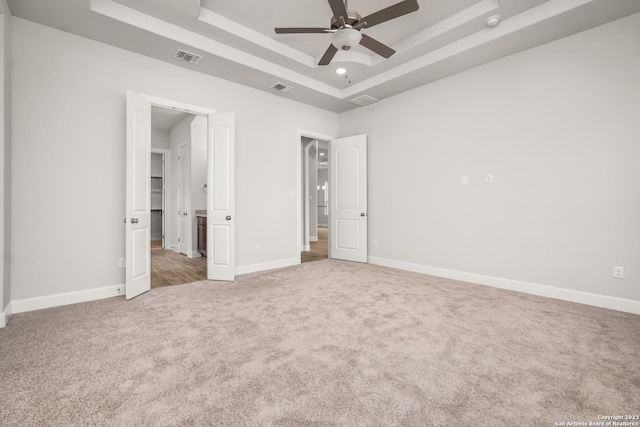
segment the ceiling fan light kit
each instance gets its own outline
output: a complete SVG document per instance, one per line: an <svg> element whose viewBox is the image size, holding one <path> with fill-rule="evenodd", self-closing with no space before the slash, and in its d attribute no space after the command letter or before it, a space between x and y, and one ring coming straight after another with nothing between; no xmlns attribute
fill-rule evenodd
<svg viewBox="0 0 640 427"><path fill-rule="evenodd" d="M357 30L347 27L339 30L332 34L332 43L336 48L344 50L349 50L353 46L359 44L362 38L362 34Z"/></svg>
<svg viewBox="0 0 640 427"><path fill-rule="evenodd" d="M331 44L321 58L318 65L328 65L339 49L347 51L355 45L359 44L379 55L389 59L396 51L373 38L362 33L361 30L371 27L416 11L420 9L417 0L405 0L363 17L356 11L348 10L343 0L327 0L333 12L330 28L275 28L276 34L332 33L332 39Z"/></svg>

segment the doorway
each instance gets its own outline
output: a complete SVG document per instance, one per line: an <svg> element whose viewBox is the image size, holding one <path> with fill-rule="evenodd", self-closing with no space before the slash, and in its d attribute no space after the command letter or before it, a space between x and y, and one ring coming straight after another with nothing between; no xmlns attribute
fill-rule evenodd
<svg viewBox="0 0 640 427"><path fill-rule="evenodd" d="M302 136L300 141L302 156L301 160L303 200L301 221L303 242L300 257L301 263L318 261L329 257L329 172L329 141L321 139Z"/></svg>
<svg viewBox="0 0 640 427"><path fill-rule="evenodd" d="M198 250L197 212L206 212L206 187L207 169L206 154L207 150L206 117L174 109L152 106L151 111L151 233L150 252L151 274L151 288L171 286L203 280L207 279L207 263Z"/></svg>
<svg viewBox="0 0 640 427"><path fill-rule="evenodd" d="M125 294L127 301L151 289L150 236L151 232L150 221L151 212L150 199L151 184L150 175L152 106L203 116L206 141L204 155L196 157L206 159L206 179L201 189L206 193L206 208L204 212L207 253L206 271L208 280L234 281L235 277L235 228L234 213L235 199L234 195L235 135L235 113L218 113L207 108L152 96L139 94L127 89L126 117L126 148L125 229L126 265L125 274ZM165 212L178 212L174 205L173 211L169 208ZM198 212L192 212L196 217Z"/></svg>

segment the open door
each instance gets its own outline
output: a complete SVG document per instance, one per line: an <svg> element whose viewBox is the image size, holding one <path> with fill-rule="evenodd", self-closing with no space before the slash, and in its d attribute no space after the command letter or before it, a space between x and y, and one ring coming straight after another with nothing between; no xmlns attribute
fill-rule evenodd
<svg viewBox="0 0 640 427"><path fill-rule="evenodd" d="M330 175L329 183L330 187L329 195L330 221L329 257L348 261L367 262L367 144L366 135L358 135L350 137L337 139L330 141L330 153L331 159L329 163Z"/></svg>
<svg viewBox="0 0 640 427"><path fill-rule="evenodd" d="M207 194L207 247L208 279L215 280L233 281L235 277L234 242L235 231L234 204L234 133L234 113L223 113L221 114L209 114L208 119L208 171L207 186L209 190Z"/></svg>
<svg viewBox="0 0 640 427"><path fill-rule="evenodd" d="M126 188L126 296L127 300L150 290L150 175L151 131L151 103L133 91L127 90L127 125L126 141L127 151Z"/></svg>

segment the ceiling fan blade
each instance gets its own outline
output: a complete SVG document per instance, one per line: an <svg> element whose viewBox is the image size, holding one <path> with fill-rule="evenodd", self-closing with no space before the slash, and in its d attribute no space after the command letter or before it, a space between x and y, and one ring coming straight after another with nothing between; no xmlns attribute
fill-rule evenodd
<svg viewBox="0 0 640 427"><path fill-rule="evenodd" d="M390 20L418 10L419 6L417 0L406 0L386 8L360 19L358 26L360 28L368 28Z"/></svg>
<svg viewBox="0 0 640 427"><path fill-rule="evenodd" d="M361 45L382 56L385 58L388 58L394 54L395 50L391 48L371 37L366 35L367 34L363 34L360 43Z"/></svg>
<svg viewBox="0 0 640 427"><path fill-rule="evenodd" d="M323 33L330 32L331 30L324 28L275 28L276 35L277 34L288 34L309 33Z"/></svg>
<svg viewBox="0 0 640 427"><path fill-rule="evenodd" d="M335 55L338 50L333 44L331 44L322 57L319 62L318 65L328 65L331 61Z"/></svg>
<svg viewBox="0 0 640 427"><path fill-rule="evenodd" d="M328 2L332 10L334 16L337 20L339 17L343 17L346 21L347 15L347 13L345 5L343 1L344 0L328 0Z"/></svg>

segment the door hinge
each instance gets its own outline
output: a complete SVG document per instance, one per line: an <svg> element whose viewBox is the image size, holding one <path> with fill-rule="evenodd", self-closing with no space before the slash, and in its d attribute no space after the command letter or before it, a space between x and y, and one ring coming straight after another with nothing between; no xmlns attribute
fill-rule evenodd
<svg viewBox="0 0 640 427"><path fill-rule="evenodd" d="M179 243L181 241L179 236L178 241Z"/></svg>

